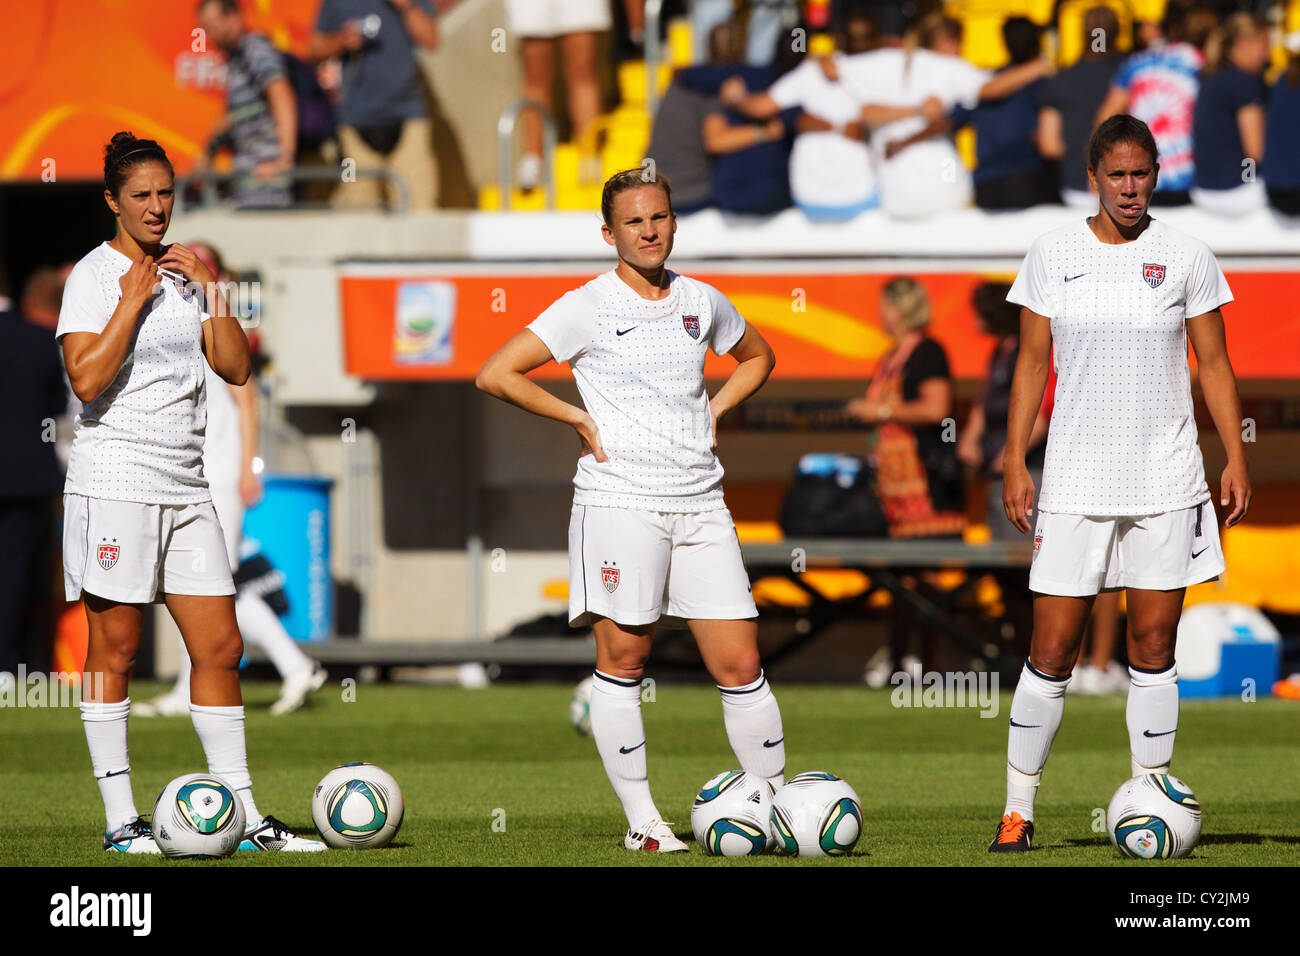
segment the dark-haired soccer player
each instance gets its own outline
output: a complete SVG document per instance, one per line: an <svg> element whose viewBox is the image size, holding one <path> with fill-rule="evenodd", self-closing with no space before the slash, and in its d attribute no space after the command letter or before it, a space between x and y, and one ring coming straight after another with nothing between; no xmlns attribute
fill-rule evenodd
<svg viewBox="0 0 1300 956"><path fill-rule="evenodd" d="M778 786L783 782L784 750L780 710L759 664L755 607L732 518L723 501L722 470L714 450L717 419L763 385L776 360L764 339L715 288L666 269L676 227L667 179L648 180L636 169L614 175L604 186L602 236L619 255L616 267L560 298L487 360L477 376L477 387L526 410L573 426L582 441L569 534L571 624L593 624L598 659L591 694L591 726L604 766L628 820L627 849L666 852L687 850L656 809L648 783L640 685L657 620L665 614L686 619L708 669L720 688L727 736L742 768ZM525 374L551 360L570 365L586 409L570 405L530 381ZM740 364L711 400L702 373L709 349L732 356Z"/></svg>
<svg viewBox="0 0 1300 956"><path fill-rule="evenodd" d="M1198 444L1186 352L1188 339L1196 353L1204 397L1229 460L1220 480L1220 506L1230 508L1228 527L1246 515L1251 494L1240 428L1241 412L1220 310L1233 297L1208 246L1153 219L1147 212L1159 171L1155 140L1145 123L1121 113L1098 127L1089 144L1088 175L1101 200L1098 214L1054 230L1034 240L1007 299L1022 306L1020 353L1014 378L1004 463L1004 506L1007 519L1028 534L1034 491L1024 457L1054 348L1058 379L1035 528L1030 588L1035 594L1031 653L1018 682L1010 713L1007 801L990 852L1026 851L1031 848L1035 798L1050 747L1061 721L1065 694L1093 599L1101 591L1127 589L1130 676L1127 716L1133 775L1168 772L1177 729L1178 701L1174 643L1186 587L1216 578L1224 569L1216 518Z"/></svg>
<svg viewBox="0 0 1300 956"><path fill-rule="evenodd" d="M67 278L57 332L71 386L81 402L65 483L64 572L67 599L84 601L89 627L83 723L108 822L103 849L131 853L160 853L148 824L137 815L132 792L128 748L129 688L147 604L164 601L181 632L193 664L189 710L212 773L228 781L245 807L247 826L241 850L324 851L323 843L299 838L273 817L261 815L252 798L238 667L243 647L234 612L234 587L224 539L202 467L205 408L205 363L227 382L241 385L250 375L249 343L215 284L216 276L189 248L163 243L174 201L174 171L160 144L120 131L104 150L104 198L116 220L116 235L84 255Z"/></svg>

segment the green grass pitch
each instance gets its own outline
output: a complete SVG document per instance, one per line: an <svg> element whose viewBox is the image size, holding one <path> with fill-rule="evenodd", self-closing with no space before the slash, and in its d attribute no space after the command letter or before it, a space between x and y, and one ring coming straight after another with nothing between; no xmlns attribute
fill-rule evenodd
<svg viewBox="0 0 1300 956"><path fill-rule="evenodd" d="M768 856L740 860L708 858L693 842L689 855L632 854L621 847L625 824L590 739L576 735L567 722L570 685L499 685L483 690L360 684L354 702L343 702L336 683L317 695L309 709L282 718L267 713L276 685L246 684L250 761L259 808L311 833L310 796L317 779L338 763L361 759L385 766L403 786L407 815L393 846L373 852L333 851L321 855L239 854L227 861L181 862L104 853L99 847L104 820L77 709L0 709L0 808L6 821L22 821L23 840L0 839L0 865L64 866L471 865L798 866L802 865L1175 866L1294 866L1300 863L1300 750L1296 745L1297 704L1283 701L1184 700L1173 771L1192 786L1206 811L1202 841L1190 859L1153 863L1122 860L1093 823L1129 770L1123 698L1070 698L1038 799L1036 851L1023 856L994 856L985 852L1004 799L1007 694L1002 695L997 718L982 719L976 709L895 709L887 692L847 686L777 686L787 740L788 773L825 768L849 780L863 800L865 830L852 857L804 861ZM644 704L652 789L662 811L689 840L689 809L695 791L708 777L736 763L726 743L717 692L704 685L658 685L655 702ZM141 813L170 778L206 767L189 719L135 719L131 736L134 790ZM159 688L143 683L133 689L138 700Z"/></svg>

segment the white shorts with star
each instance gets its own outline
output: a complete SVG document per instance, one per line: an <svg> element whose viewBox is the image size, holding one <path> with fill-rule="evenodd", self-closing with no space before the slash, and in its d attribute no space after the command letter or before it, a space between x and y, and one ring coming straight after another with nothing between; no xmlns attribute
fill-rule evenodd
<svg viewBox="0 0 1300 956"><path fill-rule="evenodd" d="M94 498L76 494L64 494L63 554L66 600L80 600L83 591L118 603L145 604L160 601L164 593L187 595L226 595L235 593L224 534L211 501L181 505L158 505Z"/></svg>
<svg viewBox="0 0 1300 956"><path fill-rule="evenodd" d="M1213 580L1226 569L1213 502L1208 500L1194 507L1154 515L1110 517L1038 512L1028 589L1041 595L1086 596L1117 589L1174 590Z"/></svg>
<svg viewBox="0 0 1300 956"><path fill-rule="evenodd" d="M628 627L654 623L663 615L689 620L732 620L758 617L731 512L721 509L697 513L667 513L574 504L569 531L570 585L570 625L585 626L599 615Z"/></svg>

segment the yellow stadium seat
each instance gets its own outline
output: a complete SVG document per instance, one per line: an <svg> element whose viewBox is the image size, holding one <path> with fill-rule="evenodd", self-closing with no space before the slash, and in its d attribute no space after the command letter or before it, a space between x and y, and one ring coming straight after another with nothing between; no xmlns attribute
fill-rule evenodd
<svg viewBox="0 0 1300 956"><path fill-rule="evenodd" d="M1146 22L1162 22L1165 12L1166 0L1132 0L1132 6L1135 20Z"/></svg>
<svg viewBox="0 0 1300 956"><path fill-rule="evenodd" d="M959 155L967 169L974 170L977 165L976 142L976 134L973 126L967 126L957 131L955 138L955 144Z"/></svg>
<svg viewBox="0 0 1300 956"><path fill-rule="evenodd" d="M617 80L621 103L625 105L644 106L646 101L646 64L642 60L622 62L618 67ZM674 69L670 63L660 63L658 72L657 83L658 95L662 97L671 80Z"/></svg>
<svg viewBox="0 0 1300 956"><path fill-rule="evenodd" d="M1009 57L1002 36L1002 24L1008 16L1004 13L994 12L988 13L981 12L968 14L963 17L962 56L979 67L985 69L997 69L1007 64Z"/></svg>
<svg viewBox="0 0 1300 956"><path fill-rule="evenodd" d="M667 26L667 45L668 61L675 69L691 65L694 61L694 36L691 21L685 17L672 19Z"/></svg>

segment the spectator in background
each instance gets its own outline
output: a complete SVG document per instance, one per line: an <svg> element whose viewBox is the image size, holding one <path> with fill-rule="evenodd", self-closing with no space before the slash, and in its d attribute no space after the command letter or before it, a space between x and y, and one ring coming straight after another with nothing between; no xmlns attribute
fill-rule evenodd
<svg viewBox="0 0 1300 956"><path fill-rule="evenodd" d="M973 173L975 201L978 207L989 210L1021 209L1040 204L1054 204L1058 198L1050 170L1037 150L1036 139L1040 98L1047 80L1039 77L1002 98L981 101L972 110L959 104L949 117L957 128L969 124L975 128L977 165ZM1026 17L1009 17L1003 23L1001 32L1011 60L996 75L1033 63L1041 58L1041 28Z"/></svg>
<svg viewBox="0 0 1300 956"><path fill-rule="evenodd" d="M1066 206L1092 212L1098 209L1098 198L1089 185L1086 168L1086 151L1098 110L1105 99L1121 61L1118 45L1119 22L1112 8L1099 6L1086 11L1083 18L1084 42L1082 57L1069 67L1046 80L1041 96L1037 132L1037 148L1045 158L1057 164L1059 197Z"/></svg>
<svg viewBox="0 0 1300 956"><path fill-rule="evenodd" d="M680 76L674 78L666 91L655 115L647 155L653 159L657 171L667 175L672 184L674 213L683 215L711 206L713 199L713 162L704 144L703 131L705 120L714 107L714 97L692 88Z"/></svg>
<svg viewBox="0 0 1300 956"><path fill-rule="evenodd" d="M1266 122L1265 158L1263 165L1263 176L1270 206L1285 215L1300 217L1300 29L1288 35L1285 42L1289 57L1285 71L1280 75L1270 92Z"/></svg>
<svg viewBox="0 0 1300 956"><path fill-rule="evenodd" d="M340 150L344 158L354 160L358 168L385 168L402 176L411 210L435 209L438 196L438 179L432 125L415 46L433 51L440 37L432 0L322 0L309 44L309 57L318 63L336 57L342 60L341 98L338 107ZM378 206L386 192L389 206L395 206L396 192L383 180L365 176L339 184L335 197L337 206Z"/></svg>
<svg viewBox="0 0 1300 956"><path fill-rule="evenodd" d="M1199 75L1204 63L1202 48L1218 20L1213 10L1184 0L1168 0L1162 27L1163 39L1142 52L1129 57L1119 68L1111 88L1097 113L1094 127L1113 115L1127 112L1146 123L1156 139L1160 167L1158 181L1151 201L1152 205L1181 205L1190 201L1190 190L1195 180L1193 153L1193 114L1199 86Z"/></svg>
<svg viewBox="0 0 1300 956"><path fill-rule="evenodd" d="M1246 12L1233 13L1210 35L1206 47L1206 60L1194 113L1193 133L1196 162L1191 198L1198 207L1225 216L1240 216L1264 207L1268 201L1258 169L1265 148L1265 88L1262 77L1270 57L1268 25L1262 18Z"/></svg>
<svg viewBox="0 0 1300 956"><path fill-rule="evenodd" d="M994 540L1020 540L1022 535L1006 520L1002 500L1002 459L1006 440L1012 381L1019 352L1020 307L1005 300L1011 286L1003 282L982 282L972 293L972 303L981 333L992 336L996 342L981 389L980 397L957 443L956 453L959 460L969 465L990 482L985 511L986 521ZM1036 489L1040 487L1047 435L1054 395L1054 382L1048 381L1043 404L1033 425L1027 448L1026 465L1034 479Z"/></svg>
<svg viewBox="0 0 1300 956"><path fill-rule="evenodd" d="M1043 59L1008 68L994 77L960 57L962 30L961 23L937 13L922 18L901 49L887 48L847 58L840 65L840 81L863 106L862 117L870 131L870 146L877 168L882 208L896 218L919 218L965 206L972 197L972 179L948 135L952 125L946 114L958 103L972 109L978 102L1007 96L1050 73L1051 66Z"/></svg>
<svg viewBox="0 0 1300 956"><path fill-rule="evenodd" d="M748 95L739 77L727 82L721 92L722 101L750 118L767 120L788 109L797 109L796 136L790 157L789 170L790 190L794 203L813 221L845 221L880 204L864 125L860 120L860 106L839 81L839 66L846 56L867 52L875 46L876 34L872 21L863 13L854 13L841 20L835 50L806 58L801 64L777 80L768 91Z"/></svg>
<svg viewBox="0 0 1300 956"><path fill-rule="evenodd" d="M557 45L563 55L565 84L568 98L568 116L574 142L582 142L588 127L600 114L600 93L596 71L597 35L611 28L610 0L505 0L506 23L511 39L519 41L523 66L523 97L537 102L553 113L552 92ZM542 134L540 122L532 112L526 112L521 119L525 145L516 172L517 185L526 190L535 188L542 180ZM580 170L585 179L599 179L599 158L592 155L582 158Z"/></svg>
<svg viewBox="0 0 1300 956"><path fill-rule="evenodd" d="M911 277L898 277L882 288L879 306L882 327L895 341L895 348L880 360L864 396L847 402L846 411L855 420L874 426L870 453L876 475L878 496L889 520L891 538L961 534L964 524L964 489L953 443L943 441L943 421L952 415L954 400L950 367L943 346L925 333L931 319L930 301L923 286Z"/></svg>
<svg viewBox="0 0 1300 956"><path fill-rule="evenodd" d="M711 64L682 71L680 76L691 88L711 97L702 128L702 139L707 153L713 157L713 204L721 210L735 213L762 214L775 212L790 206L789 177L788 171L790 148L787 131L793 124L795 111L757 122L726 106L718 96L728 80L739 78L746 89L765 90L774 78L772 68L747 66L743 64L744 35L737 21L728 21L714 27L710 37Z"/></svg>
<svg viewBox="0 0 1300 956"><path fill-rule="evenodd" d="M0 275L0 382L0 446L4 451L4 467L0 469L0 632L0 672L15 675L19 662L40 671L49 668L52 650L53 616L49 606L55 507L63 482L54 449L55 421L66 412L67 404L63 373L52 328L43 323L30 321L13 308L6 276ZM40 297L30 280L22 299L36 302ZM37 270L38 282L46 284L44 272Z"/></svg>
<svg viewBox="0 0 1300 956"><path fill-rule="evenodd" d="M297 136L296 100L281 55L264 35L246 30L238 0L200 0L197 10L200 25L209 40L226 56L227 109L204 155L196 158L195 173L202 173L216 153L228 147L233 155L233 199L239 208L273 208L290 206L292 199L292 181L290 173L294 165Z"/></svg>

